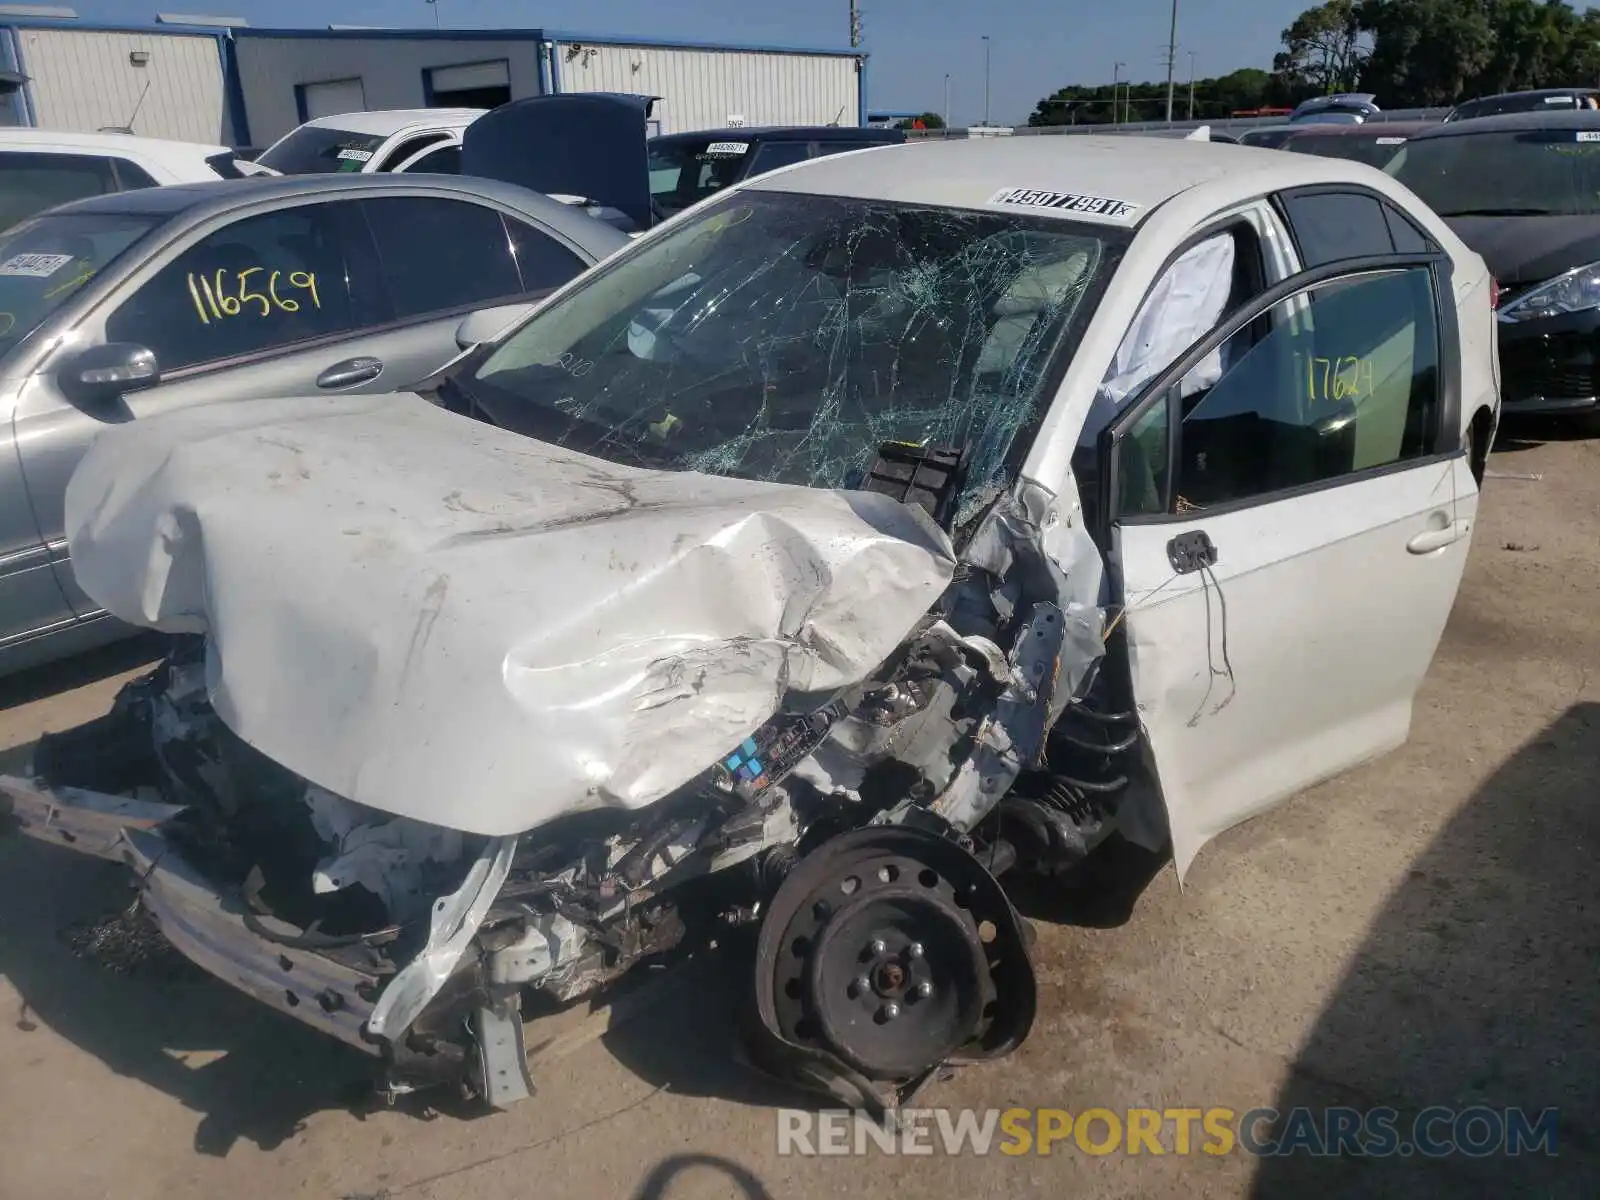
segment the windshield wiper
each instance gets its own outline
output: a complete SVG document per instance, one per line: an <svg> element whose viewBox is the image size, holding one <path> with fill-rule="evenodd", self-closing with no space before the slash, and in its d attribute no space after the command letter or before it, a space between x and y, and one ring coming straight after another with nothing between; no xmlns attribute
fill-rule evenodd
<svg viewBox="0 0 1600 1200"><path fill-rule="evenodd" d="M1516 216L1561 215L1550 210L1533 208L1501 207L1503 208L1479 208L1441 212L1437 215L1445 218L1479 216Z"/></svg>

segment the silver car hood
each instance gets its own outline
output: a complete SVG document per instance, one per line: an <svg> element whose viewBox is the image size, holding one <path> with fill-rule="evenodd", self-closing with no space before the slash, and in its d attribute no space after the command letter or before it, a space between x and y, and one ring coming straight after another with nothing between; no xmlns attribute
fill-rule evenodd
<svg viewBox="0 0 1600 1200"><path fill-rule="evenodd" d="M314 397L199 406L107 429L81 464L67 489L66 521L75 573L85 591L118 618L144 627L208 635L207 686L220 717L246 742L324 789L387 812L487 836L514 834L575 810L607 805L635 808L657 801L729 753L795 693L830 691L865 679L897 646L950 582L955 562L948 538L919 511L883 496L625 468L467 420L406 394L342 399Z"/></svg>

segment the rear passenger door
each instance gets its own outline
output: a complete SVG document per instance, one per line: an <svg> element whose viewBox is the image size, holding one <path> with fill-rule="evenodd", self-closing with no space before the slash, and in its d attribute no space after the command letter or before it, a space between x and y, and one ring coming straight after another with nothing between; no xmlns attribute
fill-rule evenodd
<svg viewBox="0 0 1600 1200"><path fill-rule="evenodd" d="M1228 314L1140 391L1102 434L1101 459L1134 688L1166 804L1179 871L1212 836L1311 784L1395 747L1407 737L1414 696L1432 659L1460 582L1471 529L1470 475L1459 441L1460 370L1450 260L1407 223L1391 231L1383 204L1306 193L1282 197L1301 270Z"/></svg>

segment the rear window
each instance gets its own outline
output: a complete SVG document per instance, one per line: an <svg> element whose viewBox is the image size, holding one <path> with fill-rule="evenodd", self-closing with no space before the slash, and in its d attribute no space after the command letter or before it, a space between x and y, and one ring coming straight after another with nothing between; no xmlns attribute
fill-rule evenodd
<svg viewBox="0 0 1600 1200"><path fill-rule="evenodd" d="M1600 129L1500 131L1420 138L1409 141L1385 170L1412 190L1442 217L1578 215L1600 214Z"/></svg>
<svg viewBox="0 0 1600 1200"><path fill-rule="evenodd" d="M1400 136L1376 134L1372 136L1304 134L1290 138L1285 148L1293 152L1360 162L1380 169L1386 166L1405 145L1406 139Z"/></svg>
<svg viewBox="0 0 1600 1200"><path fill-rule="evenodd" d="M665 216L670 216L729 186L740 178L753 146L752 141L739 139L734 129L726 136L652 140L647 151L652 199Z"/></svg>
<svg viewBox="0 0 1600 1200"><path fill-rule="evenodd" d="M386 138L380 135L368 135L330 128L306 125L295 130L268 149L256 160L259 164L285 174L361 172L371 160Z"/></svg>
<svg viewBox="0 0 1600 1200"><path fill-rule="evenodd" d="M1509 96L1491 97L1467 102L1458 106L1451 116L1451 120L1461 120L1513 113L1546 111L1551 112L1569 111L1579 106L1581 97L1575 94L1555 94L1557 95Z"/></svg>

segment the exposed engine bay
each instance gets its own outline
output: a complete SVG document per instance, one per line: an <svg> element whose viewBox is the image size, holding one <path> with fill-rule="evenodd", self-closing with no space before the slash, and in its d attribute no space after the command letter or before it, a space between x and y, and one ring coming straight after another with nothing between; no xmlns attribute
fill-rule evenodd
<svg viewBox="0 0 1600 1200"><path fill-rule="evenodd" d="M89 816L114 833L97 852L127 860L142 878L148 908L174 946L231 983L382 1058L389 1093L449 1083L500 1107L532 1091L521 1038L524 1012L595 994L640 965L711 945L754 945L746 1046L755 1065L849 1104L883 1108L942 1065L1001 1057L1027 1037L1036 1004L1027 928L996 880L1007 871L1058 873L1079 864L1116 829L1145 845L1162 838L1159 795L1149 782L1118 636L1104 633L1100 557L1080 524L1060 517L1049 494L1024 484L996 498L954 541L963 547L948 585L887 658L841 689L785 692L769 719L656 802L575 808L513 835L478 834L357 803L309 780L247 742L215 706L226 643L211 633L174 633L172 652L155 672L126 686L106 718L40 741L32 783L0 779L27 831L44 839L81 840ZM944 524L959 455L889 445L863 485Z"/></svg>

